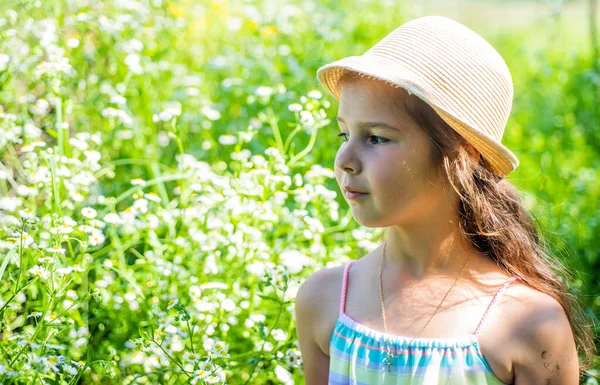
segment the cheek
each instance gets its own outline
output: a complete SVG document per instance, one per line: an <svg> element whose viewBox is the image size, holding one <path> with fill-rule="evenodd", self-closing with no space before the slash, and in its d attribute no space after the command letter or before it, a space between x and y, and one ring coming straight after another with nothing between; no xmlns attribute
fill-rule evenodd
<svg viewBox="0 0 600 385"><path fill-rule="evenodd" d="M371 171L372 179L372 183L377 185L376 189L379 195L382 200L388 200L409 199L415 190L420 190L422 181L419 176L422 171L417 166L403 158L397 156L382 158L380 163L374 166Z"/></svg>

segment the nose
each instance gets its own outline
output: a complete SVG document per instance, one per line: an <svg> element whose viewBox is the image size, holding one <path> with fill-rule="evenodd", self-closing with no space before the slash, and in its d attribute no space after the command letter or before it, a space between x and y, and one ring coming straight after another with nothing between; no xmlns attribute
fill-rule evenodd
<svg viewBox="0 0 600 385"><path fill-rule="evenodd" d="M357 154L355 146L359 143L347 141L340 148L337 153L335 161L335 167L348 173L353 174L357 174L361 172L361 162Z"/></svg>

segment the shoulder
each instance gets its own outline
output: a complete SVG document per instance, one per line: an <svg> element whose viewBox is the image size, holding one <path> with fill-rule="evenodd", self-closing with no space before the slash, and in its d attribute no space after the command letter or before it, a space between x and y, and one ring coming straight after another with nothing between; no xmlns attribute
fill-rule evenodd
<svg viewBox="0 0 600 385"><path fill-rule="evenodd" d="M343 279L343 271L347 264L348 263L338 266L325 268L315 271L306 278L298 290L296 301L298 300L311 303L314 302L319 302L319 299L322 300L324 295L332 294L340 294L336 291L341 291L341 286Z"/></svg>
<svg viewBox="0 0 600 385"><path fill-rule="evenodd" d="M566 312L557 300L551 296L523 285L515 285L512 298L507 304L513 311L513 326L511 330L511 352L514 376L516 385L536 383L558 383L568 385L575 385L579 383L579 365L573 333Z"/></svg>
<svg viewBox="0 0 600 385"><path fill-rule="evenodd" d="M296 322L311 326L309 326L316 342L325 354L329 353L328 345L330 336L338 316L341 300L341 292L343 280L343 273L348 262L338 266L325 268L315 271L305 279L298 290L295 301L296 303Z"/></svg>

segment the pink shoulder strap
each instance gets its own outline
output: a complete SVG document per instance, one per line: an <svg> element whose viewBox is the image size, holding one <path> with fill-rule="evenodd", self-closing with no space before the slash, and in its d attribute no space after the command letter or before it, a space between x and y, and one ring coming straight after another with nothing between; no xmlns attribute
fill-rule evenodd
<svg viewBox="0 0 600 385"><path fill-rule="evenodd" d="M503 285L499 288L492 300L488 306L474 333L477 336L479 336L480 331L489 313L501 296L502 294L508 287L511 283L518 279L517 277L512 277L507 279Z"/></svg>
<svg viewBox="0 0 600 385"><path fill-rule="evenodd" d="M341 314L345 313L345 309L346 299L347 288L348 274L350 266L356 261L352 260L346 265L344 271L342 289L341 295L340 310L340 314Z"/></svg>

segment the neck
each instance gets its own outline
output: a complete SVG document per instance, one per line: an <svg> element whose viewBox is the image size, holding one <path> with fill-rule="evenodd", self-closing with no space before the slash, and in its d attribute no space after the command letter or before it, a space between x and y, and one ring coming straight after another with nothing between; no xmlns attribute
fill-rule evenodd
<svg viewBox="0 0 600 385"><path fill-rule="evenodd" d="M482 258L479 252L458 235L456 231L438 231L437 233L428 231L422 232L423 237L417 237L414 232L402 231L395 227L390 227L387 232L384 263L386 269L402 275L411 280L420 280L435 276L456 276L463 268L472 255L470 266L476 258ZM381 244L379 253L384 252Z"/></svg>

